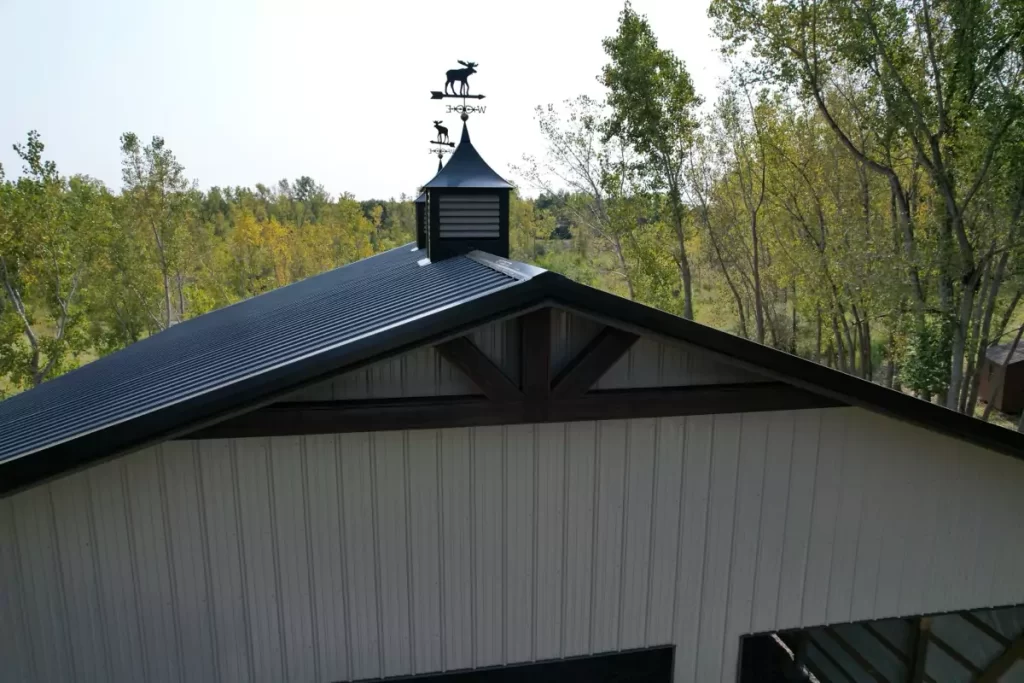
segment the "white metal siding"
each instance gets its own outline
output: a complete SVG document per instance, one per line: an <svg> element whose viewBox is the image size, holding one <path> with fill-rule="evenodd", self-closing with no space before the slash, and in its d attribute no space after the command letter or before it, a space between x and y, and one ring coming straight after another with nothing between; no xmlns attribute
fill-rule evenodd
<svg viewBox="0 0 1024 683"><path fill-rule="evenodd" d="M422 347L405 354L379 362L362 369L342 374L289 395L283 401L355 400L377 398L401 398L422 396L464 395L481 394L479 388L460 370L446 361L433 347ZM477 328L468 335L477 347L510 377L518 377L519 357L519 328L516 320L505 320Z"/></svg>
<svg viewBox="0 0 1024 683"><path fill-rule="evenodd" d="M593 389L615 389L720 384L767 381L766 377L719 361L707 352L683 344L666 342L650 337L641 337L623 357L619 359L595 385Z"/></svg>
<svg viewBox="0 0 1024 683"><path fill-rule="evenodd" d="M338 681L484 666L652 645L676 644L676 682L734 680L739 635L758 631L1024 602L1023 463L850 407L807 411L389 433L166 443L0 500L0 663L5 681L97 680L202 681Z"/></svg>

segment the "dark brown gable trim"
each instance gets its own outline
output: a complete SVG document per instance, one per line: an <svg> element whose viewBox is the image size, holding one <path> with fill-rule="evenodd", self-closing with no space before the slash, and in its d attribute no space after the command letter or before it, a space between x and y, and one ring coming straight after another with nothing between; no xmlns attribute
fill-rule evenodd
<svg viewBox="0 0 1024 683"><path fill-rule="evenodd" d="M498 402L508 402L521 401L524 397L518 387L467 337L459 337L438 345L436 348L443 357L466 374L489 399Z"/></svg>
<svg viewBox="0 0 1024 683"><path fill-rule="evenodd" d="M553 396L561 398L569 398L583 395L620 359L639 338L638 335L612 327L605 327L561 373L555 380L551 390Z"/></svg>
<svg viewBox="0 0 1024 683"><path fill-rule="evenodd" d="M521 340L520 358L521 362L520 372L522 389L527 398L534 401L546 401L550 397L551 388L551 308L543 308L525 314L519 319Z"/></svg>
<svg viewBox="0 0 1024 683"><path fill-rule="evenodd" d="M622 419L788 410L835 407L843 404L782 383L759 383L589 392L575 398L501 403L474 396L409 398L366 401L336 401L274 404L208 427L182 438L197 439L259 437L443 428L549 422Z"/></svg>

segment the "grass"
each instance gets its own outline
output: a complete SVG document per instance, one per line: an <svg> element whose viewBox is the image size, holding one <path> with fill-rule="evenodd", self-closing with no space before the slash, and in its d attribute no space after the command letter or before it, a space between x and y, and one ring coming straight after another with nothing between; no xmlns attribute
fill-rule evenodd
<svg viewBox="0 0 1024 683"><path fill-rule="evenodd" d="M1011 430L1016 430L1020 416L1004 413L994 408L989 415L989 422ZM974 417L981 419L985 409L985 404L979 401L974 412Z"/></svg>

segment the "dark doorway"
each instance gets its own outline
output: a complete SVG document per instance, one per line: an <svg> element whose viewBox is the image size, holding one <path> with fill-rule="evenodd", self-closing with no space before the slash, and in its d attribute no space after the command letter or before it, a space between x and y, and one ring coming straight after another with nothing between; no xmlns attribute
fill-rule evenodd
<svg viewBox="0 0 1024 683"><path fill-rule="evenodd" d="M803 683L810 680L805 669L794 661L795 642L787 643L785 634L766 634L746 637L742 639L739 683Z"/></svg>

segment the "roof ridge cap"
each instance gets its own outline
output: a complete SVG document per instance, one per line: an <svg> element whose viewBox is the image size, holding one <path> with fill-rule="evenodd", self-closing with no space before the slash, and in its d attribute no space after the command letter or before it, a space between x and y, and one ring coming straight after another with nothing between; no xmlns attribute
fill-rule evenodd
<svg viewBox="0 0 1024 683"><path fill-rule="evenodd" d="M491 269L521 281L527 281L539 275L550 272L544 268L498 256L479 250L474 250L465 255L466 257Z"/></svg>

